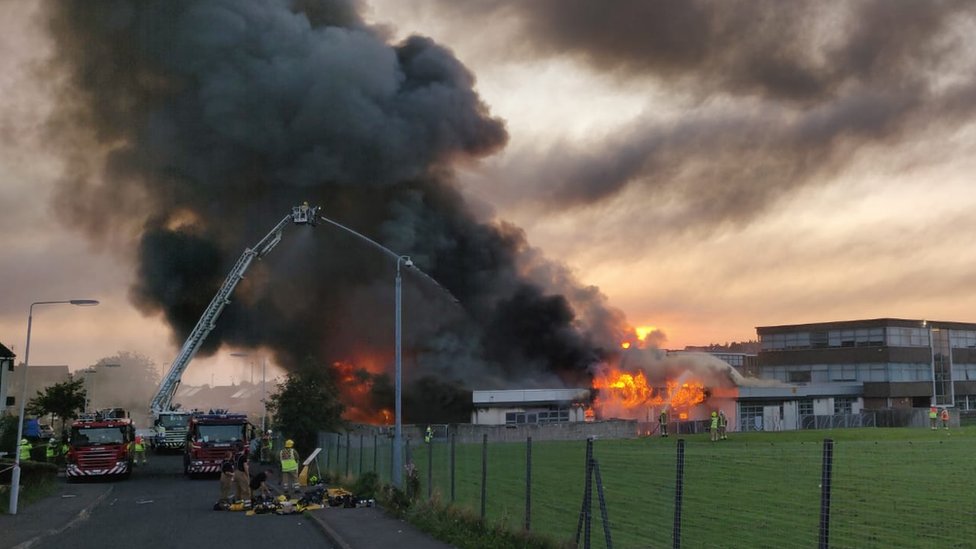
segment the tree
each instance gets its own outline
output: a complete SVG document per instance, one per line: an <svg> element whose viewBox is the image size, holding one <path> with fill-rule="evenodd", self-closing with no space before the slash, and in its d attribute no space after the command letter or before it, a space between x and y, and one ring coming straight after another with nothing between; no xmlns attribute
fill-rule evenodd
<svg viewBox="0 0 976 549"><path fill-rule="evenodd" d="M79 411L83 410L85 405L86 393L83 387L85 381L81 378L56 384L48 387L43 391L38 391L36 396L26 403L26 409L28 413L38 416L53 414L59 417L62 422L62 432L65 432L65 421L76 418Z"/></svg>
<svg viewBox="0 0 976 549"><path fill-rule="evenodd" d="M317 446L317 433L322 430L335 430L341 426L344 407L337 397L338 393L332 369L317 364L311 359L307 359L295 372L289 373L284 381L277 385L275 392L268 399L267 406L274 418L274 428L288 438L294 440L300 454L306 455Z"/></svg>

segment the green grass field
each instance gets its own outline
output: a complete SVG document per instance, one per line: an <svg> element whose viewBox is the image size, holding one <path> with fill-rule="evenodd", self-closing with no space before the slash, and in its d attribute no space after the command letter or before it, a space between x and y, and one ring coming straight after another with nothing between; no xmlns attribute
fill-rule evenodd
<svg viewBox="0 0 976 549"><path fill-rule="evenodd" d="M976 426L948 431L920 429L852 429L766 433L732 433L730 440L711 443L705 435L686 436L681 542L682 547L760 548L817 547L819 532L823 438L835 440L829 531L830 548L976 547ZM630 440L596 440L593 455L599 462L613 547L672 547L677 438L647 438ZM584 486L585 441L535 442L532 446L531 530L560 540L575 539ZM486 517L489 522L506 524L512 530L523 528L526 502L526 444L488 443ZM479 515L481 507L482 444L458 445L456 449L456 505ZM441 502L450 503L449 444L435 442L431 448L434 494ZM421 480L421 497L427 496L428 451L423 445L411 452ZM591 546L606 547L595 486Z"/></svg>

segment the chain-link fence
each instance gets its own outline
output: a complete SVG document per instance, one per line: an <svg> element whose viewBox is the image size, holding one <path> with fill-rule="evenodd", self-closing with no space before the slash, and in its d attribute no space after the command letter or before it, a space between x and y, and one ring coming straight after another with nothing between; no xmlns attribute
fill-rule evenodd
<svg viewBox="0 0 976 549"><path fill-rule="evenodd" d="M840 440L824 439L823 432L759 433L737 434L730 439L711 443L705 435L666 438L561 440L500 442L483 433L481 441L460 442L456 434L446 429L428 444L421 438L407 437L405 463L412 463L420 485L419 497L465 508L489 522L545 534L557 540L576 540L581 547L687 547L810 548L971 547L976 536L976 509L969 480L973 467L974 431L861 429L831 432ZM365 471L376 471L384 483L391 478L392 439L384 435L322 433L319 467L350 479Z"/></svg>

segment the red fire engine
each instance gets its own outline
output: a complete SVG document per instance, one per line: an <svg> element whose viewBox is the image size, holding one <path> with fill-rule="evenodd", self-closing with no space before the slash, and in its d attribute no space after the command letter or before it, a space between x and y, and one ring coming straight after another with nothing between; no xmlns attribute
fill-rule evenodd
<svg viewBox="0 0 976 549"><path fill-rule="evenodd" d="M189 425L184 457L184 473L188 475L204 473L219 473L221 463L227 451L233 452L235 456L241 453L249 454L249 442L253 429L245 414L233 414L220 411L215 413L192 415Z"/></svg>
<svg viewBox="0 0 976 549"><path fill-rule="evenodd" d="M135 436L135 430L130 419L126 417L124 411L115 409L83 416L72 423L69 447L66 457L66 476L69 482L82 478L88 478L98 476L119 476L126 478L131 474L133 463L133 443Z"/></svg>

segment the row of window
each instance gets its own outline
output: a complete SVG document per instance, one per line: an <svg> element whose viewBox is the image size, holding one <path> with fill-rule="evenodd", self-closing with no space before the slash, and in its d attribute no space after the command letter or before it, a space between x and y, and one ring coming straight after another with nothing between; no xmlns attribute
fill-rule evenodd
<svg viewBox="0 0 976 549"><path fill-rule="evenodd" d="M509 425L567 422L569 421L569 409L560 409L558 410L532 412L510 412L506 413L506 424Z"/></svg>
<svg viewBox="0 0 976 549"><path fill-rule="evenodd" d="M858 364L779 366L763 367L762 376L788 383L870 382L887 382L932 381L932 366L928 364L884 363L866 363ZM976 364L953 364L950 369L946 363L946 375L939 376L956 381L976 381Z"/></svg>
<svg viewBox="0 0 976 549"><path fill-rule="evenodd" d="M771 366L762 368L762 377L774 379L788 383L872 382L923 381L931 381L931 365L923 363L919 364L893 363L865 363L860 364L809 365L791 366ZM965 365L965 368L956 367L955 380L966 380L970 374L976 379L976 365Z"/></svg>
<svg viewBox="0 0 976 549"><path fill-rule="evenodd" d="M942 330L923 327L876 327L840 330L820 330L760 335L761 347L763 351L869 346L913 347L929 347L931 343L930 336L944 336L944 332L948 332L950 347L955 348L976 348L976 330Z"/></svg>
<svg viewBox="0 0 976 549"><path fill-rule="evenodd" d="M752 402L740 402L739 407L739 431L763 430L764 410L765 406L778 406L778 416L771 418L773 422L782 422L784 413L782 401L756 401ZM858 399L857 397L843 396L845 397L833 397L833 415L852 414L854 406ZM814 408L812 399L797 400L797 412L800 417L814 416ZM973 395L972 403L976 407L976 395Z"/></svg>
<svg viewBox="0 0 976 549"><path fill-rule="evenodd" d="M955 407L959 410L976 410L976 395L955 395Z"/></svg>

